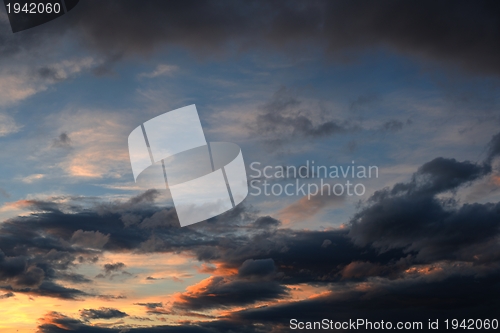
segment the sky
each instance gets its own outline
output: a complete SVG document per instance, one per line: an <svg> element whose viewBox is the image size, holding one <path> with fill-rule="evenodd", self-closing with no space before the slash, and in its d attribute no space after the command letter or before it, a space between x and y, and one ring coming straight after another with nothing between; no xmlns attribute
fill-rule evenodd
<svg viewBox="0 0 500 333"><path fill-rule="evenodd" d="M493 1L224 1L82 0L71 12L48 23L13 34L4 8L0 9L0 324L1 332L77 333L152 332L290 332L290 319L305 321L364 319L375 321L419 321L473 318L498 319L500 283L500 5ZM168 189L134 182L129 155L127 137L137 126L161 114L195 103L208 142L231 142L240 146L249 179L262 186L264 167L281 168L374 166L378 171L375 177L324 178L328 184L351 182L363 184L363 195L256 194L255 187L241 204L217 217L181 228ZM268 182L278 188L287 184L321 184L318 177L274 177Z"/></svg>

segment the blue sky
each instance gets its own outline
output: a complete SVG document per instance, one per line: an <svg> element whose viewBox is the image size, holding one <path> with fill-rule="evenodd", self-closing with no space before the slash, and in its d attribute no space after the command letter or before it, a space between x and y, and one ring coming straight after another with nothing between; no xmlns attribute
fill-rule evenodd
<svg viewBox="0 0 500 333"><path fill-rule="evenodd" d="M198 59L183 50L160 52L146 59L128 60L115 66L112 73L99 77L87 71L100 60L96 57L71 54L67 70L67 78L58 82L32 83L34 91L41 90L15 102L6 101L5 114L15 123L13 133L4 136L4 159L11 162L0 165L5 176L1 186L6 192L2 199L6 203L41 195L128 197L136 192L110 189L116 187L130 188L133 181L127 159L126 138L135 125L167 111L190 104L196 104L209 141L230 141L241 145L248 165L253 161L271 165L302 165L308 160L323 165L346 165L354 161L359 164L380 166L380 178L368 186L368 194L378 189L409 178L422 162L438 156L447 156L477 161L484 157L484 146L497 129L490 121L495 118L493 111L498 102L498 79L477 77L440 68L431 62L418 62L380 49L367 51L347 63L326 61L321 54L309 55L296 59L283 52L268 54L258 51L227 56L222 59ZM299 137L278 147L271 147L253 130L255 115L281 91L283 98L295 98L300 102L295 112L308 112L320 123L321 117L350 123L357 128L350 133L333 135L317 140ZM71 141L67 148L54 146L54 141L65 132ZM340 216L329 222L335 225L346 222L352 209ZM71 162L81 154L94 154L89 167L84 160ZM37 70L28 64L21 68L27 72ZM259 208L262 198L249 198ZM384 129L384 125L395 121L396 127ZM61 58L47 59L48 64L57 63ZM68 162L76 169L73 173L68 170ZM97 153L90 152L96 145L100 147Z"/></svg>

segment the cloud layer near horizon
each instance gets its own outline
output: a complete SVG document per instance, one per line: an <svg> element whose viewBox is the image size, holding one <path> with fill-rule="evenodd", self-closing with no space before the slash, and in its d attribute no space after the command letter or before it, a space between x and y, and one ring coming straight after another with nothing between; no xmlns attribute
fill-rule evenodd
<svg viewBox="0 0 500 333"><path fill-rule="evenodd" d="M278 221L243 206L213 219L182 229L167 219L153 225L144 223L160 210L153 205L157 192L149 191L128 201L97 205L91 209L78 208L78 198L69 198L70 205L46 201L23 202L34 213L29 216L10 219L0 226L0 237L2 246L0 283L4 292L67 299L84 299L112 296L87 291L86 285L95 281L91 276L74 273L78 266L87 263L102 264L102 278L131 274L124 270L130 265L121 262L98 263L104 253L181 253L203 264L202 270L212 276L169 297L159 296L156 303L141 303L147 315L178 316L192 318L186 329L203 332L230 330L240 325L250 332L264 331L257 323L268 323L275 331L285 327L290 318L320 319L324 317L341 320L362 316L371 319L382 317L386 320L417 319L475 314L485 317L495 314L498 307L500 267L500 203L462 204L452 198L465 188L493 173L491 163L498 156L496 135L489 144L490 152L483 163L460 162L454 159L438 158L422 165L409 181L376 192L343 229L309 231L283 228ZM93 320L125 319L131 316L128 312L110 306L97 309L84 308L80 311L82 319L72 318L54 312L47 314L39 328L40 332L58 332L62 330L118 332L125 323L108 328L89 326ZM141 328L131 325L131 332L153 332L158 329L176 331L176 326ZM316 297L294 299L305 287L319 290ZM363 310L358 307L359 299L363 299Z"/></svg>

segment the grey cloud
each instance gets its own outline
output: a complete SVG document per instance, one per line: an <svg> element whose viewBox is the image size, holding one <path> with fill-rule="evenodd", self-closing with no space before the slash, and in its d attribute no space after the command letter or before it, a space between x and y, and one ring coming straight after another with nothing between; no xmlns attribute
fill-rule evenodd
<svg viewBox="0 0 500 333"><path fill-rule="evenodd" d="M15 295L15 294L11 292L7 292L7 293L0 295L0 299L4 299L8 298L16 296Z"/></svg>
<svg viewBox="0 0 500 333"><path fill-rule="evenodd" d="M498 14L499 6L496 2L486 1L433 1L405 2L386 0L375 3L368 1L280 1L271 2L249 1L185 1L181 4L154 0L137 2L129 0L112 3L94 0L82 2L71 14L59 19L60 27L72 30L87 46L108 54L147 54L165 46L179 46L188 48L198 54L220 54L230 46L282 49L292 45L315 44L326 49L326 56L334 58L344 49L352 50L385 46L404 54L458 65L468 70L486 73L500 73L498 40L500 33ZM15 52L19 46L5 35L4 52ZM121 13L113 21L108 19L117 12ZM42 26L45 33L50 28Z"/></svg>
<svg viewBox="0 0 500 333"><path fill-rule="evenodd" d="M469 184L473 181L478 179L491 172L491 166L488 164L475 164L468 161L460 162L453 159L449 159L440 157L424 164L418 170L413 176L411 182L407 183L397 183L390 192L391 195L396 195L400 193L408 193L412 195L435 195L446 191L455 190L461 186ZM372 199L376 200L389 192L384 190L376 192Z"/></svg>
<svg viewBox="0 0 500 333"><path fill-rule="evenodd" d="M498 204L479 204L458 206L457 202L441 200L437 195L450 191L457 191L491 172L491 165L437 158L421 167L409 182L397 184L393 188L378 191L358 213L349 228L341 230L310 231L279 228L279 221L255 213L248 207L242 206L219 217L185 228L158 225L154 230L140 227L140 223L125 225L122 219L125 213L140 216L139 222L162 210L153 206L155 193L149 192L126 202L117 202L99 206L96 210L75 208L72 213L65 213L57 204L38 201L33 203L34 208L49 207L33 216L12 219L3 223L0 229L1 242L7 261L23 263L14 277L31 267L40 267L44 272L44 280L40 285L23 290L40 294L49 289L53 295L78 297L84 294L69 290L57 292L57 288L49 288L59 272L67 270L72 258L85 255L95 256L65 243L78 231L98 231L110 238L102 248L109 252L150 251L184 253L204 262L215 263L225 268L239 269L240 275L212 277L205 291L181 294L182 301L175 305L175 311L201 311L229 306L243 306L257 302L286 298L289 292L286 286L303 283L328 287L340 287L375 276L397 289L393 281L400 281L408 268L415 264L432 263L447 260L456 263L463 261L475 264L472 270L486 280L484 286L492 286L486 282L497 275L492 271L484 271L485 267L494 267L498 262ZM345 303L327 299L319 304L331 311L364 295L346 293ZM388 297L372 304L379 306L390 301L393 296L398 302L404 293L390 292ZM416 304L431 306L434 299L423 297ZM110 275L124 268L110 262ZM27 254L38 254L37 262L28 262ZM475 298L471 298L476 310L484 305ZM446 302L450 295L443 293L437 302ZM271 260L276 270L276 275L271 274ZM264 315L273 316L274 307ZM326 239L332 243L323 248ZM425 285L414 284L426 291Z"/></svg>
<svg viewBox="0 0 500 333"><path fill-rule="evenodd" d="M262 281L234 280L220 276L211 277L211 281L200 291L193 293L184 293L179 296L182 301L173 303L175 309L198 311L216 308L225 308L231 306L238 306L252 304L258 301L265 301L280 298L288 294L288 288L275 281L270 280Z"/></svg>
<svg viewBox="0 0 500 333"><path fill-rule="evenodd" d="M53 68L46 66L39 68L37 72L38 76L42 78L43 79L51 81L56 82L63 80L64 78L59 76L59 75L58 71Z"/></svg>
<svg viewBox="0 0 500 333"><path fill-rule="evenodd" d="M104 216L111 214L121 214L123 219L129 223L137 221L136 214L131 213L131 211L138 211L142 209L148 209L158 196L159 192L154 189L150 189L146 191L136 196L135 196L124 202L103 203L99 205L96 210L99 214Z"/></svg>
<svg viewBox="0 0 500 333"><path fill-rule="evenodd" d="M54 139L53 142L52 147L59 148L71 148L71 144L72 142L68 134L64 132L60 134L57 139Z"/></svg>
<svg viewBox="0 0 500 333"><path fill-rule="evenodd" d="M159 302L157 303L135 303L133 304L143 306L149 309L153 309L159 307L163 307L163 303Z"/></svg>
<svg viewBox="0 0 500 333"><path fill-rule="evenodd" d="M80 314L81 316L84 320L97 319L106 319L123 318L128 316L128 314L113 308L111 308L102 307L98 309L86 309L80 310Z"/></svg>
<svg viewBox="0 0 500 333"><path fill-rule="evenodd" d="M240 267L237 274L241 277L261 277L259 278L266 277L272 275L276 272L276 269L273 258L269 258L267 259L263 259L257 260L249 259L244 262Z"/></svg>
<svg viewBox="0 0 500 333"><path fill-rule="evenodd" d="M275 228L281 225L280 221L269 216L261 216L263 217L258 217L253 224L254 227L259 228L265 229L270 228Z"/></svg>
<svg viewBox="0 0 500 333"><path fill-rule="evenodd" d="M169 227L181 227L175 210L173 209L165 209L155 213L150 217L145 218L140 225L141 228L154 228L166 226Z"/></svg>
<svg viewBox="0 0 500 333"><path fill-rule="evenodd" d="M263 333L262 329L255 327L251 324L244 323L227 320L220 320L215 322L202 322L184 323L180 325L175 325L169 326L165 325L157 326L127 327L126 331L132 333L158 333L162 332L171 333L231 333L235 332L246 333ZM61 333L67 331L81 333L119 333L124 332L124 328L104 327L93 325L89 325L85 322L76 318L72 318L57 312L50 312L42 318L42 322L38 327L38 333Z"/></svg>
<svg viewBox="0 0 500 333"><path fill-rule="evenodd" d="M26 293L43 296L54 297L64 299L77 299L88 295L87 293L77 289L64 287L53 282L49 281L44 281L36 288L30 288L14 289L20 292Z"/></svg>
<svg viewBox="0 0 500 333"><path fill-rule="evenodd" d="M331 240L325 239L327 240L324 240L321 246L322 248L326 248L332 244Z"/></svg>
<svg viewBox="0 0 500 333"><path fill-rule="evenodd" d="M423 321L425 326L429 318L445 320L450 317L487 316L495 315L498 302L497 271L488 277L484 278L455 274L445 279L440 279L432 281L422 279L395 281L390 284L386 281L372 283L370 287L365 290L357 290L353 289L337 290L329 294L310 299L262 308L244 310L233 314L232 319L237 321L259 323L263 325L274 325L277 331L281 327L285 332L291 318L300 318L305 321L321 321L324 317L336 321L343 321L355 318L361 318L372 321L379 321L383 318L394 323L398 321ZM369 332L374 330L361 328L360 331ZM458 289L461 296L456 298ZM484 292L491 289L491 294Z"/></svg>
<svg viewBox="0 0 500 333"><path fill-rule="evenodd" d="M119 262L118 263L110 264L106 264L104 265L104 269L107 274L110 273L114 272L119 271L125 268L127 266L123 263Z"/></svg>
<svg viewBox="0 0 500 333"><path fill-rule="evenodd" d="M325 57L332 59L352 58L353 51L370 50L383 47L414 58L437 61L446 66L454 65L476 73L500 74L500 48L497 42L500 36L499 5L493 1L434 1L402 2L394 0L372 1L325 0L311 1L211 1L207 0L172 3L168 1L144 0L139 3L133 0L114 2L90 0L82 2L70 13L50 23L13 35L6 22L2 23L0 38L0 55L11 58L22 52L34 52L56 43L65 35L69 35L86 48L103 54L106 61L93 70L98 76L112 72L111 66L118 61L134 55L148 55L157 50L180 47L188 49L198 57L222 56L244 50L252 49L299 51L305 49L303 45L316 45L318 49L324 50ZM42 69L42 75L53 77L54 73L47 69Z"/></svg>
<svg viewBox="0 0 500 333"><path fill-rule="evenodd" d="M397 132L402 130L404 125L404 123L398 120L391 120L387 122L386 122L382 125L381 130L385 132Z"/></svg>
<svg viewBox="0 0 500 333"><path fill-rule="evenodd" d="M498 133L492 138L488 146L487 162L491 163L494 158L499 156L500 154L500 133Z"/></svg>
<svg viewBox="0 0 500 333"><path fill-rule="evenodd" d="M109 234L105 235L97 231L84 231L80 229L74 232L71 238L72 243L80 246L89 248L100 249L109 241Z"/></svg>
<svg viewBox="0 0 500 333"><path fill-rule="evenodd" d="M438 195L449 191L454 192L491 172L490 158L483 164L475 164L467 161L459 162L454 159L437 158L419 167L409 183L399 183L388 189L377 191L369 200L367 205L351 219L349 235L356 244L364 246L371 244L376 248L383 250L400 248L408 252L417 252L417 258L421 260L459 260L473 262L497 262L500 258L500 247L497 242L500 235L500 203L472 204L461 205L452 198L447 200L438 197ZM495 136L489 146L494 146L496 138Z"/></svg>
<svg viewBox="0 0 500 333"><path fill-rule="evenodd" d="M362 95L350 103L350 108L349 106L350 111L356 111L362 108L370 105L374 103L379 100L378 96L373 94L369 94L367 95Z"/></svg>

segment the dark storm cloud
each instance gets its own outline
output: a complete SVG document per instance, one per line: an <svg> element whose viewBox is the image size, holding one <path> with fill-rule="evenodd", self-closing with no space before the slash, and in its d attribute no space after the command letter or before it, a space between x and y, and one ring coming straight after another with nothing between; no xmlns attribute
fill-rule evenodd
<svg viewBox="0 0 500 333"><path fill-rule="evenodd" d="M222 242L211 245L201 245L190 249L199 261L220 263L225 268L239 270L242 275L251 278L253 272L254 279L261 280L274 278L284 283L290 284L307 283L326 284L340 281L342 277L341 273L344 267L355 261L365 261L385 266L381 276L394 276L411 265L412 257L400 250L392 250L381 254L375 249L368 246L364 247L357 246L347 237L347 230L309 231L295 231L288 229L269 229L242 237L229 236ZM276 268L276 274L265 274L271 270L271 258ZM326 238L331 242L329 246L323 246ZM257 274L260 269L261 275Z"/></svg>
<svg viewBox="0 0 500 333"><path fill-rule="evenodd" d="M0 236L4 235L3 250L20 264L15 276L28 272L27 267L38 267L35 271L43 274L36 275L41 283L64 279L86 283L85 276L70 276L68 270L77 262L86 262L83 257L95 262L95 251L87 252L85 247L70 245L75 234L93 231L92 235L106 235L107 242L102 246L105 251L185 252L207 263L216 263L239 272L237 277L224 277L210 282L207 293L185 294L185 303L178 308L185 310L216 308L224 304L251 304L257 301L283 297L287 290L281 283L326 283L341 280L341 270L353 261L367 261L382 265L389 264L384 274L395 274L404 268L391 263L400 259L403 255L401 251L394 251L379 255L375 249L355 247L346 236L346 231L294 231L286 229L276 229L280 222L270 217L260 216L243 206L218 217L187 228L160 226L154 229L141 228L140 224L124 225L121 214L130 213L130 207L125 202L98 206L98 213L85 209L72 213L64 213L56 207L52 210L5 222L0 229ZM142 203L132 212L143 219L156 213L153 207L145 208L143 200L138 200L149 196L143 195L127 202ZM124 263L105 263L102 277L108 277L125 268ZM37 254L35 262L27 260L27 253ZM80 291L70 290L72 297L84 296ZM65 297L62 291L54 291L55 297ZM229 291L236 303L226 300ZM332 242L328 247L322 246L326 238ZM29 292L37 293L37 286L32 286ZM37 202L37 207L46 206L44 202ZM43 294L48 294L50 290L44 290Z"/></svg>
<svg viewBox="0 0 500 333"><path fill-rule="evenodd" d="M3 237L2 248L9 260L9 266L18 269L11 273L14 277L24 274L48 282L64 277L66 272L78 257L88 255L84 248L70 246L70 241L77 231L88 232L93 231L110 237L103 247L105 251L188 252L202 262L217 263L224 267L240 271L240 278L226 277L210 283L211 298L203 294L187 295L185 309L217 307L225 302L225 292L231 290L239 304L259 300L258 288L264 288L261 294L267 297L283 297L285 292L280 283L328 283L361 279L376 275L380 277L395 278L418 260L432 260L428 252L436 242L441 244L441 251L458 248L460 241L482 256L479 262L494 262L495 204L461 208L456 218L452 212L445 212L439 201L434 202L433 195L439 192L456 189L490 171L488 166L442 159L437 159L422 166L410 183L396 185L393 189L378 192L372 199L372 203L408 197L408 205L418 206L407 212L412 223L404 224L396 219L393 226L376 240L385 243L372 247L374 234L386 227L368 208L359 213L367 217L363 226L353 226L351 230L297 231L276 228L280 223L270 217L259 216L243 206L219 217L187 228L160 226L154 229L141 228L140 224L126 225L122 220L122 214L134 213L142 219L153 216L158 210L144 204L155 199L151 192L126 202L98 206L98 213L87 209L74 213L64 213L56 206L35 215L11 220L4 223L0 229L0 237ZM454 232L452 227L422 231L420 217L428 222L434 211L439 211L438 217L450 214L449 224L457 223L458 229L469 228L468 220L480 222L465 234ZM395 214L408 211L406 207L400 208L396 202L389 211ZM401 236L396 231L405 228L416 228L418 232L413 237L411 230ZM107 263L108 273L124 267L116 263ZM395 249L382 253L378 252L388 241ZM407 249L408 243L423 244L430 241L431 247L417 246ZM27 261L27 254L37 254L37 261ZM278 275L265 274L271 272L271 259ZM420 202L432 202L432 206L420 206ZM36 202L37 207L46 207L44 202ZM256 282L267 281L259 286ZM74 292L71 297L77 297L78 293ZM445 252L458 255L456 251ZM30 288L35 293L37 286ZM460 258L470 258L462 254ZM4 274L11 271L6 268Z"/></svg>
<svg viewBox="0 0 500 333"><path fill-rule="evenodd" d="M352 319L362 318L373 322L383 320L395 323L399 321L421 321L425 324L423 331L427 331L425 326L428 320L456 318L495 318L499 306L500 292L499 284L500 272L498 269L487 276L463 276L455 273L444 279L418 277L397 281L376 281L364 288L347 287L309 299L254 308L228 314L225 320L217 320L206 323L202 322L178 325L179 332L253 332L289 332L290 319L295 318L301 321L321 321L324 317L336 321L348 321ZM101 328L95 327L95 331L81 321L58 314L48 314L43 320L43 324L39 326L40 333L64 332L55 325L79 332L100 332ZM166 325L152 328L130 329L130 332L154 332L158 330L169 332L171 328ZM108 329L101 332L118 332L118 329ZM361 328L359 332L371 331Z"/></svg>
<svg viewBox="0 0 500 333"><path fill-rule="evenodd" d="M276 324L288 325L291 318L296 318L303 321L313 321L328 318L338 322L356 318L368 319L372 321L389 321L420 320L426 323L429 319L466 318L470 317L485 318L489 316L496 316L499 301L500 291L498 282L499 270L487 277L467 277L455 275L443 280L410 279L406 281L395 282L388 284L384 282L374 283L365 290L339 290L320 297L256 309L245 310L233 315L233 319L260 323L265 325ZM371 331L362 328L361 331ZM459 290L460 297L456 297Z"/></svg>
<svg viewBox="0 0 500 333"><path fill-rule="evenodd" d="M265 277L275 273L276 269L273 259L270 258L266 259L256 260L250 259L246 260L241 266L238 271L239 276L244 277Z"/></svg>
<svg viewBox="0 0 500 333"><path fill-rule="evenodd" d="M500 74L500 47L498 43L500 36L500 5L494 1L434 1L428 0L413 2L386 0L376 2L368 1L247 1L194 1L173 2L156 0L142 1L126 0L113 2L93 0L81 2L72 12L54 21L19 34L12 34L6 25L1 31L7 31L0 36L0 52L4 55L14 54L27 46L43 42L43 35L54 40L65 32L72 32L72 36L89 47L107 54L110 60L134 54L147 54L166 46L179 46L188 48L200 56L217 55L229 50L231 45L244 49L255 47L268 50L284 49L288 47L315 44L326 51L331 58L341 57L343 50L368 49L379 46L388 47L398 52L422 58L438 60L446 65L455 64L468 70ZM104 67L99 72L107 72Z"/></svg>
<svg viewBox="0 0 500 333"><path fill-rule="evenodd" d="M174 308L180 309L197 311L218 308L224 308L234 306L240 306L252 304L258 301L272 300L286 296L288 293L288 288L276 281L268 280L253 281L255 280L231 280L221 276L212 277L207 285L204 285L203 289L192 292L183 293L179 296L181 300L174 303Z"/></svg>
<svg viewBox="0 0 500 333"><path fill-rule="evenodd" d="M460 162L453 159L437 158L421 166L408 183L399 183L388 189L378 191L371 197L367 206L355 215L351 222L349 235L356 244L365 246L371 244L380 250L395 249L403 249L417 252L419 260L457 260L492 263L500 260L500 247L498 241L500 234L500 203L489 203L483 204L475 203L461 205L452 198L444 199L438 195L448 192L452 193L492 172L490 156L484 164L476 164L466 161ZM491 150L489 156L494 155L497 136L488 144Z"/></svg>
<svg viewBox="0 0 500 333"><path fill-rule="evenodd" d="M0 279L8 279L17 276L26 272L26 266L24 261L20 258L11 258L7 257L4 253L0 251Z"/></svg>
<svg viewBox="0 0 500 333"><path fill-rule="evenodd" d="M117 309L101 307L102 308L96 309L86 309L80 310L80 314L81 316L84 320L97 319L106 319L123 318L128 316L128 314L124 312L117 310Z"/></svg>
<svg viewBox="0 0 500 333"><path fill-rule="evenodd" d="M252 225L258 229L262 229L275 228L281 225L280 221L269 216L261 216L263 217L258 217Z"/></svg>
<svg viewBox="0 0 500 333"><path fill-rule="evenodd" d="M148 211L141 211L154 197L154 192L149 191L125 202L96 207L97 212L84 209L75 204L71 208L78 212L70 214L63 213L60 204L47 201L22 201L22 205L37 212L29 216L4 221L0 227L0 285L2 289L31 294L65 298L76 298L89 295L81 290L60 286L57 281L70 281L74 283L87 283L92 281L84 276L70 271L79 263L97 262L96 251L103 248L111 250L115 249L130 250L136 249L149 238L150 232L137 232L136 228L126 228L121 220L120 212L136 209L146 217L153 215L155 210L150 206ZM107 275L124 267L124 263L110 263L103 266ZM110 230L105 235L97 230Z"/></svg>
<svg viewBox="0 0 500 333"><path fill-rule="evenodd" d="M283 275L276 275L276 268L272 258L255 260L249 258L239 267L237 275L223 276L214 276L192 287L186 292L179 295L173 305L174 310L196 311L220 308L228 308L232 306L243 306L253 304L260 301L268 301L288 296L289 288L281 284L278 279Z"/></svg>

